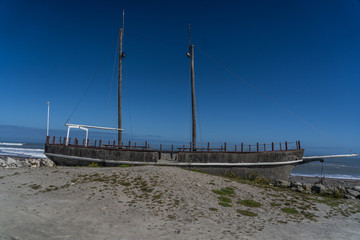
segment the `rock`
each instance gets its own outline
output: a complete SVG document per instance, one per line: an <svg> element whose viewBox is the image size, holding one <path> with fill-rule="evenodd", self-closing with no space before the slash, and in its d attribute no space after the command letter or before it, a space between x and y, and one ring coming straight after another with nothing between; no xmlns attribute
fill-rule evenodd
<svg viewBox="0 0 360 240"><path fill-rule="evenodd" d="M301 185L296 187L296 191L299 192L304 192L305 191L302 185L301 183Z"/></svg>
<svg viewBox="0 0 360 240"><path fill-rule="evenodd" d="M302 183L298 182L292 182L291 181L290 186L293 187L297 188L298 186L302 186Z"/></svg>
<svg viewBox="0 0 360 240"><path fill-rule="evenodd" d="M328 190L324 185L320 184L316 184L312 186L311 189L313 192L320 193L324 193Z"/></svg>
<svg viewBox="0 0 360 240"><path fill-rule="evenodd" d="M345 187L343 186L338 186L337 189L338 189L340 193L345 193L346 191Z"/></svg>
<svg viewBox="0 0 360 240"><path fill-rule="evenodd" d="M345 194L344 197L346 199L356 199L356 198L348 194Z"/></svg>
<svg viewBox="0 0 360 240"><path fill-rule="evenodd" d="M347 189L348 194L354 197L355 198L359 198L360 200L360 192L357 191L352 189Z"/></svg>
<svg viewBox="0 0 360 240"><path fill-rule="evenodd" d="M360 186L354 186L352 189L356 191L360 192Z"/></svg>
<svg viewBox="0 0 360 240"><path fill-rule="evenodd" d="M13 157L0 157L0 167L7 168L27 167L31 167L31 168L43 166L41 167L53 167L56 165L52 161L46 158L42 159L41 158L35 159L31 158Z"/></svg>
<svg viewBox="0 0 360 240"><path fill-rule="evenodd" d="M287 181L282 180L278 180L276 181L275 182L275 186L284 187L290 187L291 185L291 183Z"/></svg>
<svg viewBox="0 0 360 240"><path fill-rule="evenodd" d="M0 167L5 167L6 165L6 161L4 159L0 158Z"/></svg>
<svg viewBox="0 0 360 240"><path fill-rule="evenodd" d="M313 186L309 183L305 183L304 182L303 187L306 192L311 192L311 187Z"/></svg>

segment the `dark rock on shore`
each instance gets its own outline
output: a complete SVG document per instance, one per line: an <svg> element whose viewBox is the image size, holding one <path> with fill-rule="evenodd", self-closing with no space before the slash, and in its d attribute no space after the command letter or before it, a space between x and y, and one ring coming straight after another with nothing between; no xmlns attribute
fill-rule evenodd
<svg viewBox="0 0 360 240"><path fill-rule="evenodd" d="M30 158L20 157L4 156L0 156L0 167L5 168L25 168L44 167L51 167L55 166L54 162L49 159L45 158Z"/></svg>

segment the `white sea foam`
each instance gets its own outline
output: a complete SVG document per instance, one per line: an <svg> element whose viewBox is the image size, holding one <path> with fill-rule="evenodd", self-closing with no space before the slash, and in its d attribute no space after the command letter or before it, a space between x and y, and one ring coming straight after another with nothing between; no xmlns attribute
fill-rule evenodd
<svg viewBox="0 0 360 240"><path fill-rule="evenodd" d="M324 177L327 178L344 179L360 180L360 176L354 176L343 174L324 174ZM292 176L296 176L311 177L321 177L320 174L309 174L295 173L291 173Z"/></svg>
<svg viewBox="0 0 360 240"><path fill-rule="evenodd" d="M22 146L25 144L21 143L12 143L4 142L0 142L0 145L7 146Z"/></svg>
<svg viewBox="0 0 360 240"><path fill-rule="evenodd" d="M39 149L23 148L18 148L4 147L0 147L0 155L16 156L25 157L42 158L46 158L45 154L43 149Z"/></svg>

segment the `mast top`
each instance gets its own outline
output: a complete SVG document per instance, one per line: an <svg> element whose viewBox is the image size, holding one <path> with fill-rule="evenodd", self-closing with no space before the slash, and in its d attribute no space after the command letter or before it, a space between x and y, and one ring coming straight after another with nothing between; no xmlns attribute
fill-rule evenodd
<svg viewBox="0 0 360 240"><path fill-rule="evenodd" d="M122 22L122 28L124 32L124 19L125 11L123 8Z"/></svg>
<svg viewBox="0 0 360 240"><path fill-rule="evenodd" d="M191 40L190 35L191 37L190 32L190 24L188 24L188 28L189 38L189 48L191 45Z"/></svg>

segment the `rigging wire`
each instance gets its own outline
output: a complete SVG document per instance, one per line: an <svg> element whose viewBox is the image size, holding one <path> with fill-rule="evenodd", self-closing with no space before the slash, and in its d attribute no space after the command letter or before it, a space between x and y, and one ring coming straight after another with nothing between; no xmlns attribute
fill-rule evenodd
<svg viewBox="0 0 360 240"><path fill-rule="evenodd" d="M132 142L134 142L133 138L133 134L132 121L131 114L130 103L128 93L129 93L127 84L123 84L125 89L126 94L125 94L128 107L129 124L130 126L130 137ZM125 78L125 69L127 68L123 67L123 81ZM123 60L123 66L124 64L125 60L124 62Z"/></svg>
<svg viewBox="0 0 360 240"><path fill-rule="evenodd" d="M110 104L111 104L112 88L113 90L114 78L115 72L117 59L118 45L116 44L114 57L113 68L111 82L109 92L107 107L106 111L105 122L107 126L107 124L108 119ZM119 37L117 37L117 42L118 44L119 39Z"/></svg>
<svg viewBox="0 0 360 240"><path fill-rule="evenodd" d="M68 122L79 106L90 88L94 82L102 67L107 57L110 52L110 51L113 46L111 45L110 45L105 54L99 66L92 79L88 85L86 89L79 100L75 107L69 116L65 123L65 124L68 123Z"/></svg>
<svg viewBox="0 0 360 240"><path fill-rule="evenodd" d="M190 125L189 122L190 116L189 118L190 113L189 115L190 109L189 111L190 102L191 96L190 98L191 82L191 74L190 72L189 76L187 94L187 99L188 101L186 105L187 105L186 115L185 128L184 144L185 146L188 138L189 131L190 132L191 132L190 127L187 126Z"/></svg>
<svg viewBox="0 0 360 240"><path fill-rule="evenodd" d="M270 101L294 117L319 133L325 136L334 142L342 146L347 149L351 152L354 153L351 149L349 149L344 145L328 134L310 123L302 118L298 115L279 103L274 99L259 89L249 82L242 78L216 59L212 57L203 50L201 48L197 47L198 48L200 53L207 57L222 68L224 70L231 75L237 79L241 81L250 88L251 88L257 92L262 95Z"/></svg>

